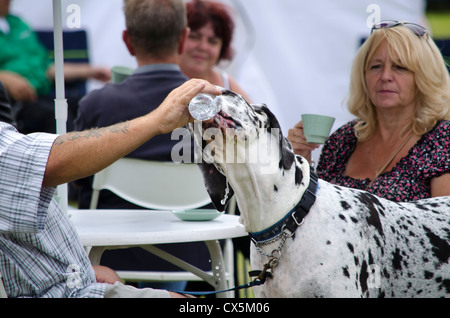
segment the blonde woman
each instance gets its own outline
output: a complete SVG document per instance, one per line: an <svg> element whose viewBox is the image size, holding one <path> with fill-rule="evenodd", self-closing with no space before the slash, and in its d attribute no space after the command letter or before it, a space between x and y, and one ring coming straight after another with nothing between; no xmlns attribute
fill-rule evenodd
<svg viewBox="0 0 450 318"><path fill-rule="evenodd" d="M318 175L323 179L339 185L366 190L384 198L396 201L411 201L430 197L450 195L450 84L449 75L441 54L425 29L419 25L405 22L385 21L373 26L371 35L360 49L355 58L352 70L348 106L350 111L357 118L340 128L330 136L323 148L317 168ZM297 153L309 158L314 146L307 144L304 137L301 122L289 131L288 137Z"/></svg>

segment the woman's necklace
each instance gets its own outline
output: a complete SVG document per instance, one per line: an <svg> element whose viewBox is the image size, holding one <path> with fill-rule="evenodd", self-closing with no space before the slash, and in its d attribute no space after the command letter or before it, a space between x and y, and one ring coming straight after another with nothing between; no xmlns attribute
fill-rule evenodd
<svg viewBox="0 0 450 318"><path fill-rule="evenodd" d="M385 164L378 169L376 171L375 176L371 181L366 187L365 190L367 190L374 182L386 169L392 162L398 154L410 140L413 136L414 134L412 130L410 130L409 134L408 134L398 148L394 149L391 156L389 158Z"/></svg>

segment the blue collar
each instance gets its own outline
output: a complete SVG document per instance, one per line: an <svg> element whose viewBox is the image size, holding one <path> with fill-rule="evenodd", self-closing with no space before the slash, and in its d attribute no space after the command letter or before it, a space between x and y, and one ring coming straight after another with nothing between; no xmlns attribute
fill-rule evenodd
<svg viewBox="0 0 450 318"><path fill-rule="evenodd" d="M309 185L298 204L285 216L278 222L272 226L262 231L254 233L249 233L251 240L257 245L266 243L270 240L279 235L286 229L290 231L293 236L298 226L300 226L303 222L304 218L308 213L312 205L314 204L316 196L315 196L318 186L318 177L311 169L310 176L310 180Z"/></svg>

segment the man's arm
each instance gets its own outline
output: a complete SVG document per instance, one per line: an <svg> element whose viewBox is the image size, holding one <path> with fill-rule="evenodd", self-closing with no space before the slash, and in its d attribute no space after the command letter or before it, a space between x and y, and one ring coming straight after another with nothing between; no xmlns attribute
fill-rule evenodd
<svg viewBox="0 0 450 318"><path fill-rule="evenodd" d="M109 81L111 78L111 74L109 69L102 67L94 67L87 63L69 63L65 62L64 65L64 79L69 82L77 80L81 80L94 79L105 82ZM46 74L49 79L53 82L55 81L55 66L53 63L47 70Z"/></svg>
<svg viewBox="0 0 450 318"><path fill-rule="evenodd" d="M195 79L187 82L171 92L159 107L149 114L129 121L102 128L88 130L80 132L72 132L58 137L55 141L49 156L43 183L44 187L54 186L91 175L96 173L137 148L156 135L168 133L177 128L185 125L193 120L188 111L187 106L191 99L197 94L202 91L213 94L220 94L220 90L205 81Z"/></svg>

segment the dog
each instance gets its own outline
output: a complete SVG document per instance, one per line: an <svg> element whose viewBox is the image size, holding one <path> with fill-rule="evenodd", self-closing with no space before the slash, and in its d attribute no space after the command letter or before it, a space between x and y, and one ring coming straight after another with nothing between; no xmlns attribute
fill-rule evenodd
<svg viewBox="0 0 450 318"><path fill-rule="evenodd" d="M199 164L211 200L219 211L224 211L227 203L234 193L240 213L240 219L255 244L251 244L251 268L260 271L256 279L261 285L254 287L255 297L444 297L450 295L450 197L433 198L409 203L396 203L376 196L364 191L337 186L316 178L307 161L294 153L288 140L283 136L277 119L265 105L251 105L238 94L224 89L222 97L222 110L215 118L213 123L203 123L200 128L190 126L197 148L201 149L203 158Z"/></svg>

